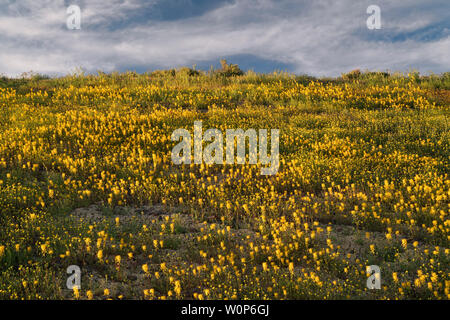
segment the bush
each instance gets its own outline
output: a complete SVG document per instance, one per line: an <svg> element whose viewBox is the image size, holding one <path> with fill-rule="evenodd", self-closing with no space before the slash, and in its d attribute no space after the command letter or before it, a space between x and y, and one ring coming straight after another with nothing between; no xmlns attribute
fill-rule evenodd
<svg viewBox="0 0 450 320"><path fill-rule="evenodd" d="M342 79L345 80L355 80L359 78L360 78L361 74L362 74L360 70L358 68L347 73L342 74Z"/></svg>
<svg viewBox="0 0 450 320"><path fill-rule="evenodd" d="M227 77L240 76L244 75L244 72L240 69L238 65L234 64L228 64L226 60L224 59L223 59L220 61L221 65L221 69L216 70L215 73L217 75Z"/></svg>
<svg viewBox="0 0 450 320"><path fill-rule="evenodd" d="M201 75L202 74L198 71L192 68L184 67L183 67L178 70L177 70L176 74L182 75L186 75L190 77L197 76Z"/></svg>

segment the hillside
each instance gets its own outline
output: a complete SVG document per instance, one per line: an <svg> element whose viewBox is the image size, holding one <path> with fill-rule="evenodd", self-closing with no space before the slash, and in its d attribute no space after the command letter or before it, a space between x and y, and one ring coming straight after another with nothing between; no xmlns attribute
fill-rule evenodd
<svg viewBox="0 0 450 320"><path fill-rule="evenodd" d="M204 73L185 68L144 74L133 73L65 76L60 78L36 76L20 79L0 78L0 299L7 299L308 299L450 299L449 241L450 171L449 127L450 81L448 73L440 76L398 75L353 72L338 78L323 79L279 73L269 74ZM174 164L170 155L176 143L171 136L176 129L184 129L194 136L194 121L201 121L203 129L215 128L224 133L229 129L279 129L279 167L273 175L260 175L261 163L235 164ZM67 269L71 264L81 267L81 290L70 290L66 288ZM377 265L381 271L381 290L368 290L366 266Z"/></svg>

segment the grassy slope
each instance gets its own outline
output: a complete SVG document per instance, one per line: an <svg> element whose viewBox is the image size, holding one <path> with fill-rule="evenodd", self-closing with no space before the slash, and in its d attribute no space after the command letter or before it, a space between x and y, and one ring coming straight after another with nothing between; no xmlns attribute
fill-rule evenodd
<svg viewBox="0 0 450 320"><path fill-rule="evenodd" d="M83 269L81 298L118 298L255 298L329 298L449 298L448 248L449 244L449 132L448 128L449 82L448 75L437 77L362 75L357 80L335 79L322 80L286 75L249 75L233 78L160 73L151 75L124 74L67 77L58 79L0 79L0 168L0 298L73 298L75 294L65 288L67 265L76 264ZM171 133L182 126L192 132L194 120L203 120L203 128L280 128L281 167L277 175L263 178L256 166L176 166L171 163ZM365 267L372 264L381 266L383 290L367 291Z"/></svg>

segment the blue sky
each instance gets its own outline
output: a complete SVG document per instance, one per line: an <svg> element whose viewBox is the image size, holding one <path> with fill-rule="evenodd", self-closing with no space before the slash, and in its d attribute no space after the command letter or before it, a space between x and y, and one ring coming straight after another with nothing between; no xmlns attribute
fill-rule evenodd
<svg viewBox="0 0 450 320"><path fill-rule="evenodd" d="M450 0L267 0L146 0L0 0L0 74L15 76L31 71L53 75L67 74L81 67L88 72L134 70L141 72L157 69L194 65L207 71L210 65L218 66L221 57L240 65L244 70L252 69L257 72L270 72L276 70L319 76L335 76L353 69L409 72L414 69L424 73L438 73L450 71ZM66 26L66 8L73 3L81 8L81 30L68 30ZM381 10L381 30L369 30L365 24L369 15L365 12L369 5L378 5Z"/></svg>

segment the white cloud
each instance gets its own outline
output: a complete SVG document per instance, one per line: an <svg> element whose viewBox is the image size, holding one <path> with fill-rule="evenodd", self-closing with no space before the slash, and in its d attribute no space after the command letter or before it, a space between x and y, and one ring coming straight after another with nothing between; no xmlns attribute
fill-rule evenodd
<svg viewBox="0 0 450 320"><path fill-rule="evenodd" d="M354 68L405 71L414 67L424 72L431 71L436 72L449 71L450 37L428 42L411 40L399 42L375 41L378 30L369 30L365 27L366 9L371 1L331 0L320 0L312 2L304 0L239 0L208 12L201 16L172 21L148 21L137 23L132 19L148 2L136 0L112 0L106 5L101 0L89 1L82 4L82 31L68 30L64 26L66 20L64 1L39 1L23 0L9 5L0 16L0 73L15 75L31 70L42 73L63 74L81 66L90 71L100 70L109 71L126 66L152 66L169 67L219 59L224 56L243 54L252 54L264 59L278 61L292 65L294 72L318 75L336 75ZM381 1L382 20L387 32L413 32L445 17L445 10L430 10L422 13L412 10L410 15L408 9L421 4L420 0L401 1Z"/></svg>

